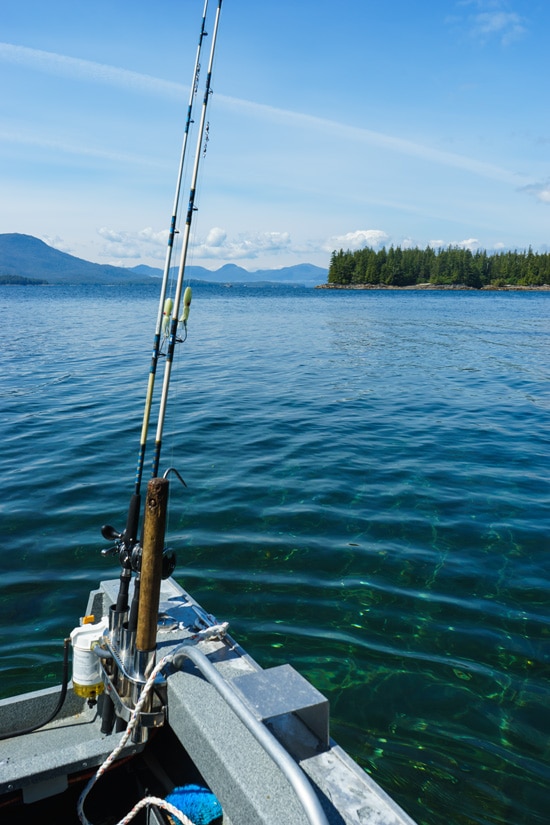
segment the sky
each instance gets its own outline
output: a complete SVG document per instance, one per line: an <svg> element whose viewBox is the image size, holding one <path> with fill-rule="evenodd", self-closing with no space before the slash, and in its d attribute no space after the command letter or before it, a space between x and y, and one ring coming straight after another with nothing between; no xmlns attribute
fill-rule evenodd
<svg viewBox="0 0 550 825"><path fill-rule="evenodd" d="M328 268L333 249L458 245L492 251L529 248L550 253L550 108L548 104L550 1L538 0L223 0L208 110L208 146L199 171L189 262L214 269L231 262L252 271L307 262ZM163 267L204 0L94 0L93 4L66 0L3 0L0 34L0 233L18 232L36 236L62 251L99 263ZM187 150L192 169L203 91L198 92ZM183 182L178 225L185 223L190 182L189 171ZM201 81L206 77L211 36L203 44ZM211 34L218 0L210 0L208 30Z"/></svg>

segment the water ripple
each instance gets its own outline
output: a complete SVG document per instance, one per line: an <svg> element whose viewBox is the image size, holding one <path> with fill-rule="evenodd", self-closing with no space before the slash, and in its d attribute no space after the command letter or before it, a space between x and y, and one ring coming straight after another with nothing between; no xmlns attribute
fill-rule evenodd
<svg viewBox="0 0 550 825"><path fill-rule="evenodd" d="M176 357L163 450L164 462L177 467L189 486L172 485L168 534L179 555L178 578L215 616L229 620L236 638L266 667L288 660L331 699L333 735L421 825L446 825L451 809L455 825L547 825L550 724L549 702L550 588L548 452L550 298L547 294L262 292L197 288L188 341ZM82 614L90 587L119 571L99 554L101 523L123 524L132 488L151 342L134 319L157 315L155 290L137 290L130 299L124 290L38 288L25 292L26 307L37 323L31 346L17 325L18 288L3 288L2 458L0 639L4 695L57 682L61 671L61 641ZM13 627L33 643L23 652L14 641Z"/></svg>

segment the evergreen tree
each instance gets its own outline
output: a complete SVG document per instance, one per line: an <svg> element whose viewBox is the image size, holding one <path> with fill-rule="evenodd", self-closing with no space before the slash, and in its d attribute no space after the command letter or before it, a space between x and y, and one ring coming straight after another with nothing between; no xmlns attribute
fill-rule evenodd
<svg viewBox="0 0 550 825"><path fill-rule="evenodd" d="M550 283L550 254L534 253L531 247L525 252L511 251L492 254L479 250L473 254L470 250L451 246L438 250L428 247L423 251L418 248L404 249L392 245L388 250L384 247L376 252L369 247L354 252L341 250L332 252L328 279L329 283L345 285L359 284L404 286L429 282L435 285L462 285L477 288L488 286L520 285L541 286Z"/></svg>

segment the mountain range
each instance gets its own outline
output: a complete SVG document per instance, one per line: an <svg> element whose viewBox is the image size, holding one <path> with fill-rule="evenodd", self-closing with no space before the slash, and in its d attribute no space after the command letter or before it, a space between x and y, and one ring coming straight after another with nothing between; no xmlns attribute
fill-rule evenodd
<svg viewBox="0 0 550 825"><path fill-rule="evenodd" d="M93 263L60 251L33 236L17 233L0 234L0 283L95 284L137 284L150 283L162 276L162 269L141 265L129 268ZM210 270L200 266L186 266L186 279L211 283L260 285L261 283L312 287L326 282L329 270L305 263L294 266L251 272L233 264L227 264L216 270Z"/></svg>

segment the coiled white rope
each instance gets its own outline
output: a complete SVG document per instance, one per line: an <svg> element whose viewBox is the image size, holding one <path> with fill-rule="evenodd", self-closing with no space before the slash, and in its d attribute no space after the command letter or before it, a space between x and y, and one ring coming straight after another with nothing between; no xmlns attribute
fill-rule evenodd
<svg viewBox="0 0 550 825"><path fill-rule="evenodd" d="M139 801L134 807L117 825L127 825L141 809L150 805L154 805L164 810L168 813L183 825L195 825L192 821L179 810L165 800L154 796L149 796Z"/></svg>
<svg viewBox="0 0 550 825"><path fill-rule="evenodd" d="M142 709L153 687L155 681L160 672L170 663L179 648L217 637L224 637L229 624L225 622L207 627L187 639L174 651L161 659L153 669L144 686L140 697L133 710L127 727L119 743L98 769L94 775L89 781L79 798L77 805L77 812L82 825L93 825L86 817L83 809L85 800L94 785L109 768L117 758L123 749L137 724ZM145 806L152 805L162 808L184 825L193 825L191 820L171 804L157 797L151 796L139 801L134 807L117 825L127 825L136 814Z"/></svg>

